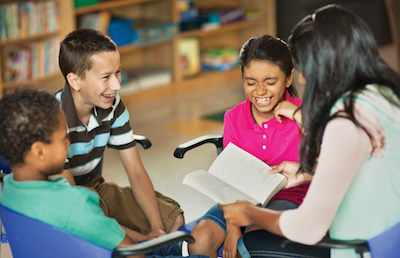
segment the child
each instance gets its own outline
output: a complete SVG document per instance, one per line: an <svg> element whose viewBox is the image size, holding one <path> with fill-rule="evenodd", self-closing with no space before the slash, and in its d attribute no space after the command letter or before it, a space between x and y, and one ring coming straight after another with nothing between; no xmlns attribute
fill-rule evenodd
<svg viewBox="0 0 400 258"><path fill-rule="evenodd" d="M237 226L245 226L255 224L266 230L246 233L242 239L247 250L241 253L242 257L248 257L250 251L252 257L264 257L273 250L276 255L282 257L300 257L299 253L279 248L278 241L272 246L263 241L267 236L279 235L304 244L315 244L325 236L328 230L331 238L347 240L352 239L370 239L400 222L400 161L399 157L400 145L400 75L392 70L381 58L373 34L362 19L345 9L335 5L328 5L307 16L296 25L289 39L294 61L299 68L299 81L306 84L302 112L305 133L300 150L302 171L309 173L315 171L312 183L304 201L298 209L280 212L258 208L246 202L240 202L228 205L221 205L226 219ZM331 249L331 257L358 257L353 249ZM296 169L290 173L296 173Z"/></svg>
<svg viewBox="0 0 400 258"><path fill-rule="evenodd" d="M56 175L62 173L70 144L67 133L67 120L57 101L51 93L30 88L21 88L12 93L7 93L0 101L0 153L12 168L12 173L4 176L4 188L0 198L0 203L6 207L64 230L106 248L111 249L121 246L135 244L134 239L138 233L125 227L121 227L116 220L105 216L99 206L99 198L96 193L84 187L76 186L71 186L65 178L50 179L49 176ZM181 257L179 245L175 244L151 253L145 256L155 258L161 256Z"/></svg>
<svg viewBox="0 0 400 258"><path fill-rule="evenodd" d="M60 68L66 80L65 87L57 92L56 96L67 117L69 138L71 142L68 153L68 159L62 176L69 178L70 183L90 187L99 194L101 201L100 205L107 216L117 219L120 224L137 231L148 237L156 237L177 230L184 222L182 211L177 202L154 191L153 186L140 158L129 122L129 114L117 93L121 86L121 69L120 56L116 45L110 38L95 30L89 29L80 29L69 33L60 44L59 63ZM105 183L102 177L95 173L96 167L101 165L104 150L106 146L118 150L129 180L131 187L122 188L112 183Z"/></svg>
<svg viewBox="0 0 400 258"><path fill-rule="evenodd" d="M283 40L267 35L259 37L249 39L243 46L240 52L240 62L246 100L225 113L224 124L223 142L224 148L230 141L245 150L272 166L278 165L285 160L299 162L298 145L302 133L293 116L300 105L302 100L291 96L298 94L292 85L294 73L291 54ZM208 211L201 219L192 232L196 242L189 246L190 254L203 254L216 258L218 249L224 243L223 256L236 257L237 242L242 233L240 228L225 223L222 213L217 204ZM300 186L281 190L270 201L266 208L278 210L294 209L300 205L310 183L305 183ZM302 123L297 115L297 122Z"/></svg>

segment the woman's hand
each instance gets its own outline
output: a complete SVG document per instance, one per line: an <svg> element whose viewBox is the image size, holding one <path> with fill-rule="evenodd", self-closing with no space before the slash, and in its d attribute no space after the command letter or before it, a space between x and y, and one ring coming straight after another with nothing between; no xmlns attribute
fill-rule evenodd
<svg viewBox="0 0 400 258"><path fill-rule="evenodd" d="M225 220L229 223L237 227L246 226L250 225L252 223L246 213L251 207L255 207L254 205L249 202L245 201L237 201L237 202L230 204L219 204L219 209L223 210Z"/></svg>
<svg viewBox="0 0 400 258"><path fill-rule="evenodd" d="M298 186L305 182L313 180L312 179L312 175L302 172L296 173L299 171L300 165L299 163L295 162L284 161L279 165L271 168L274 168L268 172L273 174L280 173L286 177L287 181L286 186L285 184L285 189L293 187Z"/></svg>

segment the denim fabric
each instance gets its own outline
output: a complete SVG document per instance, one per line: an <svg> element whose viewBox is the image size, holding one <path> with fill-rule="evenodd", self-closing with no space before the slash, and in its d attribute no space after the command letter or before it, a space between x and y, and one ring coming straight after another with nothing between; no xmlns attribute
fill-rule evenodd
<svg viewBox="0 0 400 258"><path fill-rule="evenodd" d="M238 250L242 257L243 258L269 258L267 257L292 258L296 257L305 258L326 258L330 257L330 250L323 248L317 248L312 246L308 246L297 244L289 244L284 247L281 246L283 241L285 238L278 236L263 230L258 230L245 233L238 241Z"/></svg>
<svg viewBox="0 0 400 258"><path fill-rule="evenodd" d="M146 253L146 258L178 258L183 257L181 253L181 248L178 244L174 244L169 246L168 246L152 252L147 254ZM208 256L200 255L190 255L185 257L194 258L208 258Z"/></svg>
<svg viewBox="0 0 400 258"><path fill-rule="evenodd" d="M208 210L206 214L202 216L199 220L206 219L213 221L219 225L224 231L226 234L226 222L223 216L223 211L218 208L218 204L216 204ZM293 209L298 207L298 205L292 202L285 200L277 200L271 202L267 204L266 208L272 209L275 210L282 210Z"/></svg>

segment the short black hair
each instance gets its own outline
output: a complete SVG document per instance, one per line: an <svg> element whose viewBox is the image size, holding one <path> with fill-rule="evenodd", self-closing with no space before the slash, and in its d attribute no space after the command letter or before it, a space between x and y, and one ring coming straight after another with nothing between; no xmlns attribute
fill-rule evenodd
<svg viewBox="0 0 400 258"><path fill-rule="evenodd" d="M23 164L26 153L29 151L33 143L38 141L50 143L53 133L59 128L58 116L60 108L60 104L51 93L46 91L28 87L18 88L11 92L6 93L0 100L0 154L10 166Z"/></svg>

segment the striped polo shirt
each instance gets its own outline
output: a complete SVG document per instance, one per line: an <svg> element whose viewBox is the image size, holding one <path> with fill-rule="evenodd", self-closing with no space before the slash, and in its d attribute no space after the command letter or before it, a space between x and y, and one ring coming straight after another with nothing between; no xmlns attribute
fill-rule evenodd
<svg viewBox="0 0 400 258"><path fill-rule="evenodd" d="M135 146L136 143L129 122L129 114L120 98L117 94L112 107L108 109L102 109L95 106L92 110L88 125L83 124L79 119L77 114L71 93L70 87L67 83L64 88L57 91L55 96L66 115L67 119L69 137L71 144L68 150L68 159L65 165L65 169L70 169L74 176L80 176L92 172L101 160L106 146L117 150L126 149Z"/></svg>

